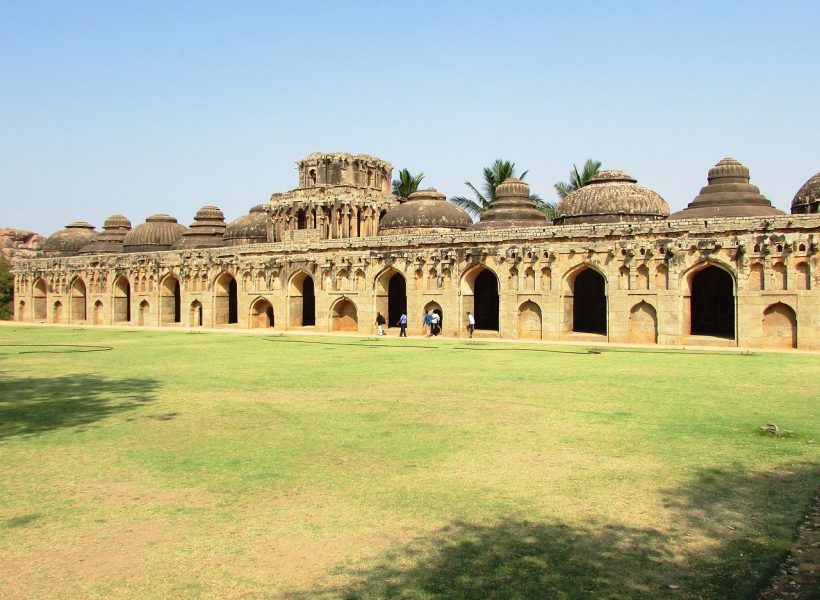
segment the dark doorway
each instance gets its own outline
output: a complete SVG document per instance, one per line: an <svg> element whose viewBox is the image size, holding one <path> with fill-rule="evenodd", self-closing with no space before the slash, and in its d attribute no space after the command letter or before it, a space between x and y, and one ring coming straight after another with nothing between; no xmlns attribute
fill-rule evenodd
<svg viewBox="0 0 820 600"><path fill-rule="evenodd" d="M314 282L311 276L306 276L303 281L302 286L302 326L315 326L315 305Z"/></svg>
<svg viewBox="0 0 820 600"><path fill-rule="evenodd" d="M733 281L731 275L725 271L715 266L709 266L698 272L692 277L690 305L691 313L691 335L710 335L734 339L734 304Z"/></svg>
<svg viewBox="0 0 820 600"><path fill-rule="evenodd" d="M575 277L573 289L573 331L607 335L607 305L605 290L605 281L603 276L589 267Z"/></svg>
<svg viewBox="0 0 820 600"><path fill-rule="evenodd" d="M306 214L304 210L301 209L297 211L297 229L301 230L306 228Z"/></svg>
<svg viewBox="0 0 820 600"><path fill-rule="evenodd" d="M228 288L228 323L233 324L238 323L238 311L237 288L237 283L235 278L231 278Z"/></svg>
<svg viewBox="0 0 820 600"><path fill-rule="evenodd" d="M488 330L499 330L499 305L498 282L497 278L492 271L485 269L476 277L474 287L474 314L476 322L475 329Z"/></svg>
<svg viewBox="0 0 820 600"><path fill-rule="evenodd" d="M406 285L405 279L401 274L395 273L390 279L388 283L388 302L387 321L388 327L394 326L398 326L401 315L406 313L407 308Z"/></svg>
<svg viewBox="0 0 820 600"><path fill-rule="evenodd" d="M131 322L131 296L130 283L124 276L120 276L117 280L114 286L114 322Z"/></svg>

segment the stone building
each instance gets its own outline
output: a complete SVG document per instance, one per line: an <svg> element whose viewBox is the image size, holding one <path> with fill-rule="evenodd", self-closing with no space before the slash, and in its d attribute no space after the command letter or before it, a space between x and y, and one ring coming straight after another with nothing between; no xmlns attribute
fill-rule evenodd
<svg viewBox="0 0 820 600"><path fill-rule="evenodd" d="M820 222L817 174L796 194L791 215L778 210L750 183L748 169L734 159L724 159L709 171L706 185L687 208L671 215L666 201L622 171L606 171L559 203L553 224L532 205L527 184L512 178L498 187L496 200L477 223L433 189L418 191L404 202L390 194L392 165L367 155L313 153L298 163L299 185L227 224L218 207L203 206L188 229L168 215L155 215L134 228L122 214L109 218L99 234L88 223L73 223L47 239L42 258L15 261L16 319L31 322L182 327L269 328L280 331L351 331L372 334L376 312L382 313L394 329L402 312L408 311L410 334L421 334L423 312L439 311L446 336L466 336L466 312L476 315L476 336L539 340L820 349Z"/></svg>

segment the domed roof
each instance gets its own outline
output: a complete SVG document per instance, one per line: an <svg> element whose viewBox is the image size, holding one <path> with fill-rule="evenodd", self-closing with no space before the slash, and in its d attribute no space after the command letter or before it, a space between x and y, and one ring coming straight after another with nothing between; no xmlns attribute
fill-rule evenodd
<svg viewBox="0 0 820 600"><path fill-rule="evenodd" d="M518 178L512 177L507 179L496 188L496 197L481 216L479 222L471 225L470 230L477 230L513 227L535 227L549 224L545 215L537 209L536 205L530 198L530 187Z"/></svg>
<svg viewBox="0 0 820 600"><path fill-rule="evenodd" d="M397 235L416 232L429 231L463 230L471 225L472 221L468 214L454 204L447 202L445 195L432 188L413 192L405 202L390 209L379 222L379 234L390 235Z"/></svg>
<svg viewBox="0 0 820 600"><path fill-rule="evenodd" d="M45 257L74 256L86 245L94 239L97 234L93 225L82 221L76 221L69 224L63 229L55 233L48 237L43 245L42 250Z"/></svg>
<svg viewBox="0 0 820 600"><path fill-rule="evenodd" d="M812 177L799 189L794 198L791 205L791 213L794 214L820 213L820 171Z"/></svg>
<svg viewBox="0 0 820 600"><path fill-rule="evenodd" d="M103 232L97 234L94 239L80 250L78 254L93 254L116 253L123 251L123 242L127 234L131 229L131 221L121 214L115 214L106 219L103 228Z"/></svg>
<svg viewBox="0 0 820 600"><path fill-rule="evenodd" d="M258 243L263 243L267 242L267 226L268 218L266 204L260 204L251 208L249 214L240 217L234 220L227 225L224 235L225 245L238 245Z"/></svg>
<svg viewBox="0 0 820 600"><path fill-rule="evenodd" d="M122 249L126 252L148 252L170 250L186 230L185 226L178 224L175 218L166 214L157 214L147 218L145 223L139 225L131 230L125 237Z"/></svg>
<svg viewBox="0 0 820 600"><path fill-rule="evenodd" d="M570 193L557 204L554 222L558 224L598 223L647 220L655 220L665 218L670 214L669 206L661 196L652 190L640 184L623 170L603 170L590 179L586 185Z"/></svg>
<svg viewBox="0 0 820 600"><path fill-rule="evenodd" d="M749 169L734 158L724 158L708 171L708 185L701 188L700 193L686 208L671 215L669 219L758 216L772 216L786 214L772 206L770 201L761 194L758 187L750 184Z"/></svg>
<svg viewBox="0 0 820 600"><path fill-rule="evenodd" d="M223 235L226 229L223 211L216 206L206 205L197 211L194 221L175 245L174 249L220 247L224 245Z"/></svg>

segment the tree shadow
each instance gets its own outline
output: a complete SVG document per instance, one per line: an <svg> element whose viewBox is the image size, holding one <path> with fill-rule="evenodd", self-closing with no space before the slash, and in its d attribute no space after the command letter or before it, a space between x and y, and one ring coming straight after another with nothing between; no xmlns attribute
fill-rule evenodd
<svg viewBox="0 0 820 600"><path fill-rule="evenodd" d="M153 401L155 393L160 384L158 380L143 378L107 379L93 374L77 374L69 376L62 376L20 379L0 377L0 440L14 436L35 435L62 428L83 427L111 416L132 410Z"/></svg>
<svg viewBox="0 0 820 600"><path fill-rule="evenodd" d="M568 599L607 598L611 599L652 598L756 598L781 563L820 481L820 469L816 463L785 473L749 472L736 467L699 472L687 485L666 492L672 519L649 529L587 523L570 526L556 522L538 523L521 520L503 520L489 525L456 521L407 545L396 548L366 566L342 568L336 575L341 585L292 594L294 598L332 597L353 598L555 598ZM705 543L687 544L693 535Z"/></svg>

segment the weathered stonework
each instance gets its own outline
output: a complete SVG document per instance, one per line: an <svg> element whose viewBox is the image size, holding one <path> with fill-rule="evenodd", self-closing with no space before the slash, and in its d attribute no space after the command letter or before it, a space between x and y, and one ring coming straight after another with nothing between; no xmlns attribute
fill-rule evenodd
<svg viewBox="0 0 820 600"><path fill-rule="evenodd" d="M397 230L378 235L378 218L372 213L370 225L351 236L351 220L332 221L349 234L336 237L321 218L304 220L304 228L275 228L281 194L272 196L268 217L270 242L222 247L17 260L14 264L17 319L28 322L228 327L373 333L377 310L387 317L390 328L396 327L400 312L407 307L410 334L422 334L422 313L435 309L443 314L443 334L466 337L466 313L477 315L477 336L561 341L566 340L820 349L820 214L702 219L653 220L615 223L455 230ZM367 211L398 204L395 199L356 188ZM334 196L327 190L316 196L304 195L306 215ZM380 176L382 184L390 178L389 170Z"/></svg>

